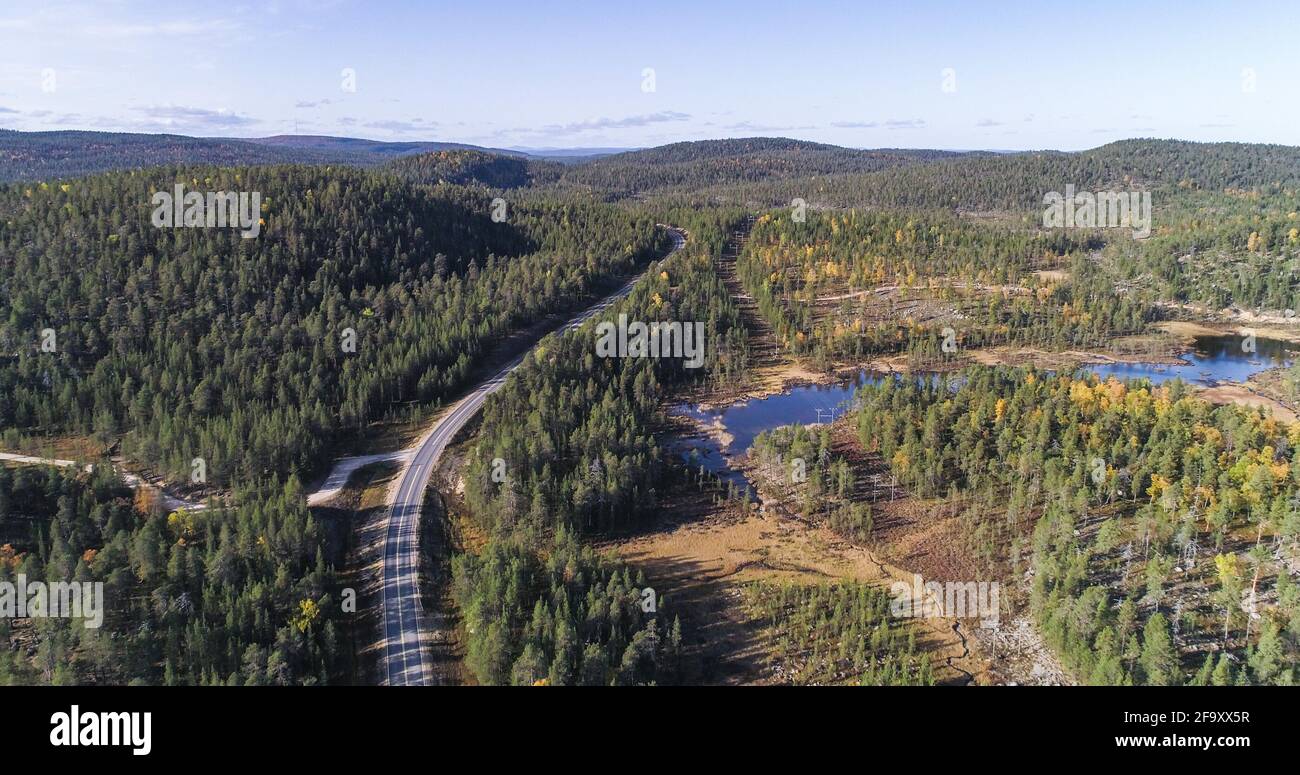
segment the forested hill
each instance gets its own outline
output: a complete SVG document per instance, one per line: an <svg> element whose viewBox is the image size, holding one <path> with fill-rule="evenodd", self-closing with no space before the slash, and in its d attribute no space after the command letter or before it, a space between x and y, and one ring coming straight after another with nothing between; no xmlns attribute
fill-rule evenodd
<svg viewBox="0 0 1300 775"><path fill-rule="evenodd" d="M839 159L846 166L871 166L874 160L889 158L923 161L959 156L964 154L953 151L896 149L862 150L828 144L778 137L752 137L712 140L680 142L603 157L589 166L617 163L661 166L720 159L734 159L744 157L802 158L811 161Z"/></svg>
<svg viewBox="0 0 1300 775"><path fill-rule="evenodd" d="M461 144L430 142L383 142L352 138L287 135L251 139L205 138L163 134L143 134L76 131L27 132L0 130L0 181L69 179L102 172L182 164L198 164L222 166L298 163L343 164L365 167L377 166L403 156L446 150L486 150ZM504 151L494 152L506 156L520 155Z"/></svg>
<svg viewBox="0 0 1300 775"><path fill-rule="evenodd" d="M910 186L919 197L939 195L969 207L1040 208L1044 192L1063 191L1066 184L1073 184L1077 190L1178 188L1216 191L1280 186L1293 187L1300 183L1300 147L1235 143L1198 143L1169 140L1136 139L1116 142L1078 153L1042 152L963 158L941 162L925 168L878 175L879 180L895 179Z"/></svg>
<svg viewBox="0 0 1300 775"><path fill-rule="evenodd" d="M512 202L506 223L493 223L489 197L462 187L417 188L386 175L347 168L282 166L241 168L175 168L111 173L61 184L23 183L0 187L0 431L11 446L17 434L94 433L106 442L122 437L124 455L176 478L188 476L193 458L202 457L214 484L313 472L327 460L332 441L407 402L437 402L459 388L487 346L547 313L570 310L665 247L667 239L647 216L632 216L608 206L557 200ZM236 229L153 227L151 193L180 181L192 190L259 191L264 225L256 239L242 239ZM57 352L40 349L44 329L57 333ZM344 349L343 336L355 331L355 353Z"/></svg>
<svg viewBox="0 0 1300 775"><path fill-rule="evenodd" d="M1183 185L1210 190L1233 188L1246 189L1262 186L1294 187L1300 184L1300 147L1270 144L1234 143L1203 143L1173 140L1132 139L1112 143L1077 154L1112 177L1130 176L1147 185Z"/></svg>
<svg viewBox="0 0 1300 775"><path fill-rule="evenodd" d="M1176 191L1295 188L1300 182L1300 147L1235 143L1199 143L1171 140L1136 139L1117 142L1086 151L1070 153L1049 151L1002 154L968 154L937 159L930 163L895 165L875 171L717 184L698 192L696 196L783 206L796 196L811 203L843 207L867 206L952 209L974 211L1039 211L1045 192L1063 192L1067 184L1079 191L1149 189Z"/></svg>
<svg viewBox="0 0 1300 775"><path fill-rule="evenodd" d="M973 211L1023 211L1040 209L1044 193L1073 184L1077 190L1165 189L1176 192L1300 187L1300 148L1290 146L1146 139L1124 140L1081 152L1038 151L1017 153L963 152L915 149L857 149L792 139L760 137L686 142L562 163L514 152L441 142L383 142L352 138L287 135L246 140L90 132L0 132L0 180L61 180L109 170L146 168L172 164L250 165L300 163L384 167L411 183L475 184L492 188L555 187L593 192L608 199L650 195L766 206L787 205L795 196L818 206L938 208Z"/></svg>
<svg viewBox="0 0 1300 775"><path fill-rule="evenodd" d="M441 150L400 158L386 165L387 170L408 181L424 184L448 183L465 185L478 184L492 188L507 189L552 182L559 178L565 168L561 163L535 160L471 150Z"/></svg>
<svg viewBox="0 0 1300 775"><path fill-rule="evenodd" d="M478 151L510 156L525 156L518 152L495 149L485 149L478 146L460 143L429 141L380 141L357 138L315 135L276 135L262 138L250 138L246 142L268 147L316 152L324 155L322 159L345 159L350 156L359 163L375 164L383 160L437 151Z"/></svg>
<svg viewBox="0 0 1300 775"><path fill-rule="evenodd" d="M563 177L566 183L584 185L619 194L626 194L667 189L687 189L713 185L840 173L859 173L959 156L952 152L927 150L861 150L783 138L751 138L686 142L608 156L569 168Z"/></svg>
<svg viewBox="0 0 1300 775"><path fill-rule="evenodd" d="M78 177L103 171L186 163L223 165L279 163L316 160L313 154L294 150L260 146L246 141L188 137L176 135L157 135L71 131L30 133L0 130L0 181L33 180L49 180Z"/></svg>

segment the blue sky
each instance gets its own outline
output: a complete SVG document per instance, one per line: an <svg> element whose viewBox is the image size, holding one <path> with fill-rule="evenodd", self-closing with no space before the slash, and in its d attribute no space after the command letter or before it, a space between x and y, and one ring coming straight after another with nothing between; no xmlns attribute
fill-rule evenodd
<svg viewBox="0 0 1300 775"><path fill-rule="evenodd" d="M1296 8L1285 3L1119 2L751 2L642 0L635 2L272 0L262 3L4 0L0 12L0 127L29 130L86 129L239 137L289 133L346 135L386 140L448 140L502 147L646 146L691 139L778 134L851 146L1074 150L1137 136L1300 144L1300 47L1295 39ZM355 91L344 89L345 68L355 73ZM654 70L654 90L646 89L645 69Z"/></svg>

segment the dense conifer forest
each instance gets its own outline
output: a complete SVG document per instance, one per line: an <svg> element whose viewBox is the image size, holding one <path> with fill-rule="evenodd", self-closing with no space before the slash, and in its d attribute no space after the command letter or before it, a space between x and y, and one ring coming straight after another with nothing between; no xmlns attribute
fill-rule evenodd
<svg viewBox="0 0 1300 775"><path fill-rule="evenodd" d="M355 666L340 633L337 573L347 541L346 526L325 527L305 506L301 480L321 470L333 452L373 421L442 402L462 388L480 361L504 337L545 317L573 311L664 252L668 236L646 216L591 203L552 197L514 198L503 221L493 221L493 198L481 189L417 187L386 174L325 167L185 168L104 174L61 184L16 184L0 190L0 342L0 434L9 450L38 446L49 436L92 435L133 463L152 468L173 481L188 481L194 458L204 459L208 485L230 496L213 509L162 515L156 501L134 499L104 464L93 477L46 469L0 470L0 508L5 578L104 581L114 602L100 631L59 620L38 623L16 635L23 651L5 655L6 676L16 681L186 683L319 683L355 680ZM243 240L234 229L156 229L150 222L152 193L176 183L195 189L255 190L262 194L260 237ZM624 667L621 645L609 667L627 680L643 680L635 659ZM575 562L597 575L599 563L574 549ZM46 328L55 332L54 352L42 350Z"/></svg>
<svg viewBox="0 0 1300 775"><path fill-rule="evenodd" d="M51 683L287 685L351 682L352 657L340 633L340 590L335 572L346 536L321 524L306 508L297 485L238 490L233 507L166 514L134 496L106 467L93 475L77 475L52 468L27 467L10 470L0 466L0 581L103 583L103 620L99 627L87 627L82 619L0 617L0 637L15 647L0 649L0 683Z"/></svg>
<svg viewBox="0 0 1300 775"><path fill-rule="evenodd" d="M479 681L497 683L547 678L552 682L613 683L672 682L681 642L680 622L661 604L652 617L641 616L639 592L646 582L630 583L627 566L576 551L577 536L616 532L646 523L657 511L657 491L665 481L668 462L653 433L666 389L689 380L734 379L747 368L746 343L736 308L710 268L727 232L740 218L738 212L697 215L681 212L673 219L692 235L688 250L653 266L628 299L600 317L609 320L621 314L637 320L700 320L710 334L707 363L696 371L685 368L680 359L596 358L594 324L544 340L487 406L466 470L466 500L490 543L479 555L457 557L455 590L460 609L473 612L469 636L470 665ZM506 464L504 482L490 475L497 459ZM562 560L569 565L558 578Z"/></svg>
<svg viewBox="0 0 1300 775"><path fill-rule="evenodd" d="M90 459L56 468L13 459L0 468L0 579L104 582L108 595L102 629L73 620L0 617L0 683L329 684L365 681L341 601L357 528L339 509L308 508L305 487L383 423L418 431L502 359L635 276L632 293L578 329L543 336L458 438L451 476L464 490L447 589L467 676L486 685L680 684L696 636L685 609L646 566L598 549L657 529L687 480L706 501L704 479L672 448L681 400L734 401L874 364L915 374L869 380L837 428L796 424L758 434L743 463L789 495L783 517L855 547L883 548L887 514L873 488L956 519L962 554L1005 589L1075 679L1096 684L1294 684L1300 648L1300 594L1294 569L1300 528L1300 426L1264 409L1213 403L1187 383L1097 380L1061 354L1166 347L1174 340L1155 326L1247 315L1284 327L1300 307L1300 150L1282 146L1133 139L1078 153L862 150L777 138L702 141L561 162L491 149L322 138L236 140L0 131L0 314L0 452L38 454L57 445ZM937 666L878 588L842 579L825 583L748 582L737 600L763 643L765 677L781 683L933 684ZM1151 192L1155 212L1149 237L1118 229L1043 229L1043 195L1066 188ZM155 228L153 196L179 185L190 191L258 191L256 239L231 228ZM700 323L706 333L703 361L599 355L596 324L620 320ZM172 510L120 474L123 465L174 484L191 482L201 460L206 508ZM730 519L753 519L759 505L735 490L709 504ZM988 359L1054 357L1049 367L978 365ZM1253 399L1298 396L1295 374L1273 392L1254 384ZM667 223L689 234L685 249L662 261L672 242ZM784 468L794 458L808 464L797 481Z"/></svg>
<svg viewBox="0 0 1300 775"><path fill-rule="evenodd" d="M227 170L196 168L110 174L63 184L16 184L0 190L0 295L5 313L0 323L0 431L6 438L55 433L94 434L107 444L121 437L123 454L172 478L188 477L193 458L204 458L210 482L220 487L258 477L314 474L335 442L405 405L438 403L460 388L486 347L549 313L570 311L662 250L666 237L644 216L630 218L611 207L559 200L521 200L497 224L487 194L453 187L428 190L346 168L268 167ZM152 192L171 189L174 181L198 189L261 191L261 236L244 240L234 229L155 229L150 222ZM56 352L42 351L44 331L54 331Z"/></svg>

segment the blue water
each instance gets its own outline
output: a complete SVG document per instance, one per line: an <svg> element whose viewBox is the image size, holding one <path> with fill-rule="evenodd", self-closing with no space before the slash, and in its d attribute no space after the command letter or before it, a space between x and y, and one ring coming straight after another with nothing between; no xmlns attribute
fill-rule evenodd
<svg viewBox="0 0 1300 775"><path fill-rule="evenodd" d="M684 438L676 440L674 449L683 461L695 471L701 466L707 471L717 476L725 483L734 484L739 493L754 492L752 485L742 471L731 468L714 438Z"/></svg>
<svg viewBox="0 0 1300 775"><path fill-rule="evenodd" d="M787 392L715 409L705 409L697 405L684 405L674 408L674 413L693 418L708 426L720 425L733 438L729 445L721 446L710 437L683 439L677 450L683 459L696 466L703 464L711 472L748 490L753 490L743 474L730 468L727 458L747 451L760 433L785 425L831 422L850 409L857 389L864 384L874 384L891 377L864 369L846 383L796 386ZM1277 366L1289 366L1292 362L1284 342L1256 337L1254 353L1242 348L1243 336L1197 337L1192 351L1181 355L1184 364L1123 363L1085 366L1080 370L1096 372L1103 379L1112 376L1122 379L1147 378L1157 384L1176 378L1192 383L1209 385L1221 382L1244 382L1252 375ZM954 389L961 378L953 373Z"/></svg>
<svg viewBox="0 0 1300 775"><path fill-rule="evenodd" d="M1171 365L1144 363L1125 363L1084 366L1082 370L1094 372L1104 379L1110 376L1123 379L1148 377L1155 385L1178 377L1189 383L1211 385L1221 382L1244 382L1252 375L1275 367L1292 365L1284 342L1256 337L1255 352L1251 353L1243 349L1244 336L1227 336L1197 337L1193 350L1180 356L1187 364Z"/></svg>
<svg viewBox="0 0 1300 775"><path fill-rule="evenodd" d="M704 409L697 405L687 405L676 408L678 413L698 420L707 425L715 425L720 418L722 425L734 439L722 450L728 454L739 454L749 449L758 434L785 425L829 422L840 417L850 406L857 388L866 383L876 384L885 377L865 369L847 383L797 386L785 393L747 401L716 409Z"/></svg>

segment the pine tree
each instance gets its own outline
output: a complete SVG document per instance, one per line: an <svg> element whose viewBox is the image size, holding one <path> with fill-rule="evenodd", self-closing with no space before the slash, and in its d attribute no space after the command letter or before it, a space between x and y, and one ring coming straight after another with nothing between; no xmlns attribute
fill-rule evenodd
<svg viewBox="0 0 1300 775"><path fill-rule="evenodd" d="M1192 679L1191 685L1198 686L1209 686L1214 668L1214 659L1213 654L1207 654L1201 668Z"/></svg>
<svg viewBox="0 0 1300 775"><path fill-rule="evenodd" d="M1256 683L1265 684L1273 682L1279 677L1285 657L1284 648L1278 627L1275 623L1269 622L1264 627L1257 645L1250 657L1248 663L1253 672Z"/></svg>
<svg viewBox="0 0 1300 775"><path fill-rule="evenodd" d="M1215 686L1228 686L1233 684L1233 670L1231 665L1230 658L1227 653L1220 653L1218 661L1214 669L1211 682Z"/></svg>
<svg viewBox="0 0 1300 775"><path fill-rule="evenodd" d="M1167 621L1162 613L1157 612L1149 618L1144 629L1141 662L1145 676L1145 683L1158 686L1171 685L1179 683L1178 665Z"/></svg>

